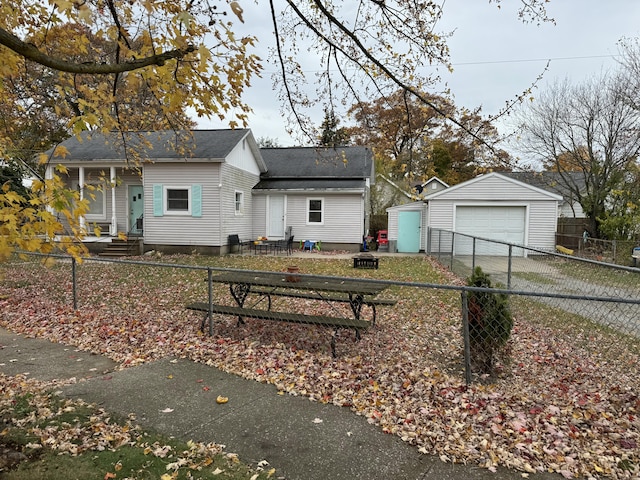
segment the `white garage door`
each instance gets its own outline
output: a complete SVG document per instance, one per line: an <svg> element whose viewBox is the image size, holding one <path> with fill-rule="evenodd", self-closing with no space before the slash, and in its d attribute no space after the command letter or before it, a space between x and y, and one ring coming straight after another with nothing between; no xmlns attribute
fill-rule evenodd
<svg viewBox="0 0 640 480"><path fill-rule="evenodd" d="M455 214L455 231L487 239L493 239L514 244L524 244L525 236L525 221L526 207L471 206L456 207ZM476 240L475 251L476 255L508 255L508 246ZM455 253L459 255L470 255L473 251L473 240L467 237L456 236ZM512 255L523 256L523 249L513 249Z"/></svg>

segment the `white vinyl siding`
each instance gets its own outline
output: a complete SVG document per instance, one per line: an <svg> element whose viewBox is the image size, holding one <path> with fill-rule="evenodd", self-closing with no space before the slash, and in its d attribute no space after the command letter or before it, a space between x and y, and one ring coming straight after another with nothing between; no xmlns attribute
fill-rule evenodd
<svg viewBox="0 0 640 480"><path fill-rule="evenodd" d="M183 163L178 164L160 163L144 166L145 185L144 190L145 202L144 225L144 235L145 243L165 245L217 245L220 233L217 227L220 216L219 201L219 164L196 163L188 164ZM166 209L166 195L165 186L169 188L183 188L188 187L193 194L193 185L199 185L201 206L200 212L201 216L192 216L193 212L176 212L179 214L167 214ZM158 203L157 196L159 190L163 193L161 208L162 215L158 215ZM180 179L179 186L175 180Z"/></svg>
<svg viewBox="0 0 640 480"><path fill-rule="evenodd" d="M220 166L221 170L221 183L215 186L219 196L217 208L220 210L220 223L221 227L220 238L221 245L226 245L227 241L229 235L237 234L243 240L254 238L251 212L254 207L254 200L251 193L253 187L259 182L259 175L236 167L226 163L224 163ZM242 192L244 214L240 215L236 214L236 205L235 201L237 192ZM244 154L249 154L249 149L247 148ZM241 147L237 145L236 149Z"/></svg>
<svg viewBox="0 0 640 480"><path fill-rule="evenodd" d="M324 192L320 195L291 192L287 192L285 209L286 213L285 226L291 226L294 237L294 242L307 239L312 239L330 243L360 245L362 241L364 216L364 204L363 191L355 193L336 193ZM267 194L254 195L253 212L254 236L262 235L266 231L267 205ZM308 200L311 198L323 198L323 206L324 224L307 224Z"/></svg>
<svg viewBox="0 0 640 480"><path fill-rule="evenodd" d="M527 245L533 247L548 250L555 250L556 241L555 234L557 230L558 210L558 206L555 201L538 202L531 202L529 210L528 240Z"/></svg>
<svg viewBox="0 0 640 480"><path fill-rule="evenodd" d="M259 177L226 164L214 163L171 164L162 163L145 166L145 194L149 200L145 202L145 226L144 230L145 244L221 246L226 244L229 235L236 234L245 239L252 237L251 215L235 215L236 192L243 192L245 211L252 209L251 189L258 181ZM193 192L195 186L201 190L200 195L201 204L199 211L192 206L191 215L172 215L154 216L153 199L153 185L175 185L175 178L180 178L181 185L190 185Z"/></svg>

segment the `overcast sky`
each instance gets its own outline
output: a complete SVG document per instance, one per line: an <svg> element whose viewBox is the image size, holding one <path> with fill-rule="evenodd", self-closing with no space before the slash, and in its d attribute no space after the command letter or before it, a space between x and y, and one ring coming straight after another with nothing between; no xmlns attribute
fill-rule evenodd
<svg viewBox="0 0 640 480"><path fill-rule="evenodd" d="M640 37L640 0L552 0L547 4L548 14L556 20L556 25L548 24L539 26L520 22L516 12L519 0L503 0L500 10L487 0L447 0L439 30L445 31L456 30L449 44L454 73L440 72L452 91L456 105L471 108L481 106L484 114L495 114L509 101L531 85L551 60L539 88L544 89L546 83L567 78L573 83L579 83L588 78L616 68L615 56L619 54L617 43L622 37ZM245 99L254 111L249 124L256 138L265 137L275 139L283 146L291 146L296 142L286 134L284 122L277 96L272 90L271 75L276 67L267 64L262 79L255 80ZM262 0L247 13L247 4L253 5L253 0L245 0L242 4L245 8L245 26L260 39L260 55L264 60L268 56L266 52L273 42L270 23L265 25L269 6ZM199 128L227 128L227 124L215 121L199 120ZM314 121L318 126L322 121L322 112Z"/></svg>

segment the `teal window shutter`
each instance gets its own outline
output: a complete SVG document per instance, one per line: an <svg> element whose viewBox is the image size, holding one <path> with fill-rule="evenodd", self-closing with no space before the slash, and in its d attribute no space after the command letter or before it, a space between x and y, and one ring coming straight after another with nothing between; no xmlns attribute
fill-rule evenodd
<svg viewBox="0 0 640 480"><path fill-rule="evenodd" d="M153 184L153 216L163 216L164 211L163 198L163 184Z"/></svg>
<svg viewBox="0 0 640 480"><path fill-rule="evenodd" d="M191 186L192 200L192 207L191 209L192 213L192 217L202 217L202 185L196 184Z"/></svg>

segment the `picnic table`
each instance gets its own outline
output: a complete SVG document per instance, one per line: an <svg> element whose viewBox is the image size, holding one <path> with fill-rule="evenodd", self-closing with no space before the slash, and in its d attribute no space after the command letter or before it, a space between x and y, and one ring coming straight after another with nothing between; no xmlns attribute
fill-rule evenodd
<svg viewBox="0 0 640 480"><path fill-rule="evenodd" d="M187 305L187 309L201 311L205 313L201 326L204 330L205 322L209 319L209 329L212 333L212 314L238 316L238 324L244 323L244 318L249 318L307 324L323 325L334 329L331 342L331 351L335 357L335 337L339 329L355 329L356 339L360 339L360 331L365 330L375 323L375 305L394 305L397 301L390 299L381 299L376 296L385 289L385 285L368 283L355 280L329 279L283 273L226 272L210 277L212 282L228 284L230 293L237 306L214 304L211 298L209 302L198 302ZM352 316L338 316L313 315L288 311L272 311L272 296L310 299L330 303L349 303ZM256 305L246 306L246 299L253 294L267 299L267 309L254 308ZM371 322L361 318L363 304L372 307L373 315Z"/></svg>

